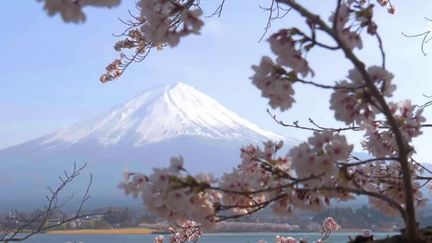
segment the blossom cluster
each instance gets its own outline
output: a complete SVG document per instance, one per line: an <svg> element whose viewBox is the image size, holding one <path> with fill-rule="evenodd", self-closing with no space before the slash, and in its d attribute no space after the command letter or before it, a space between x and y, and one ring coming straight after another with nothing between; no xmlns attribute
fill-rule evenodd
<svg viewBox="0 0 432 243"><path fill-rule="evenodd" d="M269 141L264 144L263 150L257 146L251 145L242 148L240 157L242 158L241 164L230 173L225 173L218 182L219 187L224 191L223 198L224 205L230 205L231 211L237 214L246 214L260 206L263 203L275 196L275 192L270 192L266 189L272 188L282 183L283 174L278 178L274 177L279 173L284 173L289 174L290 170L290 162L286 156L274 157L277 151L282 148L283 142L275 143Z"/></svg>
<svg viewBox="0 0 432 243"><path fill-rule="evenodd" d="M277 243L298 243L299 241L294 238L289 236L285 237L283 236L277 235L275 241Z"/></svg>
<svg viewBox="0 0 432 243"><path fill-rule="evenodd" d="M304 35L298 29L292 28L294 29L283 29L271 35L268 40L272 51L277 57L274 63L270 57L266 56L263 57L259 65L253 65L252 69L256 72L251 78L254 85L261 90L263 97L269 98L269 103L271 107L275 109L278 108L282 111L289 109L295 101L293 97L294 93L292 85L297 79L298 74L304 77L314 74L307 61L303 56L303 53L309 51L313 46L311 43L308 48L298 44L298 41L305 42ZM290 72L286 72L285 68L289 68Z"/></svg>
<svg viewBox="0 0 432 243"><path fill-rule="evenodd" d="M322 226L322 228L323 232L327 232L338 231L341 227L332 217L328 217L323 221Z"/></svg>
<svg viewBox="0 0 432 243"><path fill-rule="evenodd" d="M270 205L274 213L281 216L291 214L294 208L305 210L319 211L329 205L331 199L346 200L353 198L349 191L337 190L328 190L328 188L336 188L340 186L350 189L363 190L391 198L403 207L405 197L400 171L400 164L396 161L387 162L378 160L368 163L345 167L349 164L348 159L354 146L348 144L345 137L335 132L316 132L307 141L293 148L284 156L276 156L283 147L283 142L276 143L269 141L263 144L263 148L252 145L245 146L241 150L241 164L230 173L225 173L218 181L210 175L199 174L193 177L184 171L182 157L175 157L171 159L171 164L168 168L154 169L153 174L146 176L142 174L125 172L125 181L119 185L127 194L136 197L140 196L147 208L173 224L181 225L193 220L205 228L212 228L214 223L231 215L240 216L249 214ZM385 201L370 196L370 203L382 212L392 215L397 211ZM413 181L413 192L418 206L424 205L425 201L419 189L421 184ZM323 232L336 231L339 226L330 219L323 222ZM416 164L412 162L411 169L413 175L420 171Z"/></svg>
<svg viewBox="0 0 432 243"><path fill-rule="evenodd" d="M272 52L277 56L276 63L280 65L288 67L293 70L293 72L301 74L304 77L312 72L309 66L307 61L303 58L301 50L298 46L296 41L294 40L294 36L298 35L297 29L282 29L277 32L271 35L268 41L270 45Z"/></svg>
<svg viewBox="0 0 432 243"><path fill-rule="evenodd" d="M330 16L329 20L334 23L337 31L337 33L340 37L343 43L347 48L352 49L356 48L361 49L363 45L360 35L357 29L353 28L353 27L349 22L353 15L354 17L356 12L351 7L353 1L344 2L341 5L338 12L332 13L334 14Z"/></svg>
<svg viewBox="0 0 432 243"><path fill-rule="evenodd" d="M214 204L221 200L221 194L217 192L209 190L204 190L209 184L214 183L212 176L207 174L200 174L194 177L181 173L183 170L183 157L172 157L169 168L155 169L153 173L147 177L141 174L129 173L125 176L125 181L118 186L123 189L127 195L132 194L133 197L141 196L145 206L172 224L177 225L181 225L189 220L193 220L198 222L205 227L211 227L215 222L215 209Z"/></svg>
<svg viewBox="0 0 432 243"><path fill-rule="evenodd" d="M315 180L315 185L310 186L318 186L318 185L330 183L338 174L337 162L344 162L348 160L348 157L354 146L348 144L345 136L328 131L319 133L317 131L313 136L309 138L307 143L303 143L298 146L293 148L290 152L294 169L296 173L300 178L304 178L312 176L319 176L319 180ZM309 185L313 182L307 182Z"/></svg>
<svg viewBox="0 0 432 243"><path fill-rule="evenodd" d="M352 167L349 172L352 182L356 185L361 187L369 192L377 193L391 199L403 207L405 206L405 200L406 192L403 183L400 163L396 161L375 161L370 163ZM417 165L414 161L410 161L410 172L412 176L412 184L413 188L411 193L414 197L416 206L424 206L427 200L423 196L422 192L420 190L420 183L415 180L415 175L423 173L423 169ZM398 214L399 212L387 202L375 197L369 197L369 203L381 212L387 215L394 216Z"/></svg>
<svg viewBox="0 0 432 243"><path fill-rule="evenodd" d="M179 226L179 230L176 230L172 227L169 228L169 232L171 233L169 240L170 243L176 243L193 242L197 242L197 240L201 237L203 233L201 227L194 221L186 221L181 225ZM161 242L163 243L163 237ZM157 236L154 240L156 241Z"/></svg>
<svg viewBox="0 0 432 243"><path fill-rule="evenodd" d="M314 133L309 142L314 146L301 152L303 145L294 148L284 156L277 156L278 152L283 148L283 142L276 143L269 141L264 143L262 147L251 145L241 148L241 164L230 173L226 173L218 180L213 179L211 175L200 174L194 177L184 172L182 157L175 157L171 159L171 164L168 168L154 169L154 173L148 176L138 173L125 173L125 181L119 185L127 195L140 196L147 208L172 223L182 224L192 219L205 228L212 227L215 222L231 215L240 216L249 214L270 205L275 213L279 215L290 215L293 208L318 211L330 203L331 198L345 199L348 195L343 193L328 191L320 191L320 185L333 185L338 179L336 161L345 161L353 146L347 144L344 136L330 132ZM309 158L313 158L315 164L311 167ZM304 168L313 168L308 171Z"/></svg>
<svg viewBox="0 0 432 243"><path fill-rule="evenodd" d="M138 3L138 5L141 10L141 17L145 20L140 29L145 37L155 44L167 43L171 46L176 46L179 42L179 38L193 33L198 35L203 23L199 18L202 14L201 8L189 9L191 5L190 1L184 4L183 1L178 0L174 1L166 0L143 0Z"/></svg>
<svg viewBox="0 0 432 243"><path fill-rule="evenodd" d="M102 7L106 7L110 8L119 5L121 0L44 0L44 9L47 11L48 15L52 16L58 13L61 15L62 19L66 22L74 22L76 23L83 22L87 19L82 9L87 6Z"/></svg>
<svg viewBox="0 0 432 243"><path fill-rule="evenodd" d="M355 122L359 124L373 120L375 118L376 114L381 112L380 106L377 101L373 96L370 89L366 84L363 76L356 68L349 71L348 77L349 81L344 80L336 84L336 88L330 99L330 109L335 110L335 118L348 124ZM378 89L384 97L391 97L397 85L392 84L393 75L389 72L381 67L377 66L372 66L367 69L367 74L373 83Z"/></svg>
<svg viewBox="0 0 432 243"><path fill-rule="evenodd" d="M344 136L328 131L319 133L317 132L308 139L308 143L303 143L291 149L288 154L292 164L292 169L293 173L291 175L297 177L290 180L295 183L296 187L287 187L282 190L286 196L274 202L272 208L274 213L281 215L287 215L291 214L293 208L312 211L319 211L331 204L329 199L347 200L353 198L350 193L334 190L326 190L326 187L332 187L337 186L343 182L340 177L341 173L340 167L337 163L345 163L354 146L348 144Z"/></svg>
<svg viewBox="0 0 432 243"><path fill-rule="evenodd" d="M274 63L270 57L264 56L258 66L254 65L252 67L255 73L251 78L253 83L257 88L261 90L263 97L269 98L269 103L271 107L275 109L278 108L282 111L289 109L295 101L293 97L294 93L294 89L292 88L292 84L289 79L284 78L285 70L280 66Z"/></svg>
<svg viewBox="0 0 432 243"><path fill-rule="evenodd" d="M363 47L363 43L360 34L363 28L366 28L368 34L375 35L377 30L377 24L373 20L373 11L374 5L366 1L345 0L341 2L338 11L332 14L329 19L334 25L336 27L336 31L344 45L351 50L355 48L362 49ZM389 5L388 12L394 14L396 10L395 6L391 4L390 0L376 0L382 6Z"/></svg>
<svg viewBox="0 0 432 243"><path fill-rule="evenodd" d="M106 67L106 73L102 75L101 74L100 81L103 83L107 82L120 77L121 76L123 71L122 70L123 60L121 59L116 59Z"/></svg>
<svg viewBox="0 0 432 243"><path fill-rule="evenodd" d="M377 0L377 1L380 5L384 7L384 6L388 6L387 11L391 14L395 14L396 12L396 7L392 4L390 0Z"/></svg>
<svg viewBox="0 0 432 243"><path fill-rule="evenodd" d="M387 122L373 121L365 121L364 128L366 132L365 135L365 139L363 143L364 148L376 157L393 156L397 155L398 150L393 131L388 126ZM421 130L421 124L425 122L425 118L422 114L422 110L416 111L416 106L411 104L410 100L405 100L397 103L393 102L389 102L389 107L401 133L406 142L411 142L412 139L422 134Z"/></svg>
<svg viewBox="0 0 432 243"><path fill-rule="evenodd" d="M318 44L330 49L333 47L317 42L315 32L318 27L313 20L308 20L308 24L314 34L310 37L296 28L282 29L271 35L268 39L272 51L276 56L276 62L272 61L271 57L264 56L259 65L251 66L255 73L251 78L253 84L262 91L262 96L268 98L270 106L274 109L279 108L284 111L290 108L294 102L294 91L292 84L298 80L298 76L306 77L310 74L314 75L307 61L303 56ZM365 27L370 35L376 35L377 26L373 20L373 4L363 1L346 0L341 2L340 6L329 18L341 43L337 42L336 50L345 47L351 50L355 48L362 49L363 43L360 34ZM372 97L366 87L361 73L356 68L351 70L348 77L350 81L342 81L337 84L336 91L332 97L332 108L338 113L335 118L344 120L348 124L354 119L360 120L365 116L373 115L371 110L376 102L367 100ZM393 75L384 69L377 66L373 66L368 69L368 73L372 78L374 83L386 89L383 93L389 97L396 86L390 84ZM389 1L377 1L383 6L389 4L393 7ZM345 110L339 110L336 106L345 106Z"/></svg>
<svg viewBox="0 0 432 243"><path fill-rule="evenodd" d="M142 0L137 2L137 7L140 11L139 16L133 16L133 20L129 21L129 28L124 33L120 35L123 39L116 42L113 48L120 53L120 58L115 60L120 60L122 65L118 66L110 65L106 68L107 72L101 76L100 80L103 82L111 81L120 77L123 72L131 62L138 62L144 59L152 48L161 49L167 45L173 47L177 46L181 38L191 34L199 34L204 23L200 18L203 13L196 0L189 1L175 0Z"/></svg>
<svg viewBox="0 0 432 243"><path fill-rule="evenodd" d="M342 227L331 217L328 217L323 221L322 226L321 238L314 242L317 243L323 243L329 236L332 232L337 231ZM275 239L275 243L307 243L309 239L305 238L300 238L298 241L296 238L289 236L285 236L277 235ZM266 242L267 241L261 240L257 242L260 243L268 243Z"/></svg>
<svg viewBox="0 0 432 243"><path fill-rule="evenodd" d="M158 235L160 236L156 236L154 239L153 243L164 243L164 236L162 235Z"/></svg>

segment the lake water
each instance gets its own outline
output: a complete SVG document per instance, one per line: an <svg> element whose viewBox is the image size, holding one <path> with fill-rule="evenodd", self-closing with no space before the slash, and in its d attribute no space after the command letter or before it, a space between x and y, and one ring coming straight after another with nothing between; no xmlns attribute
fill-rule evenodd
<svg viewBox="0 0 432 243"><path fill-rule="evenodd" d="M36 235L24 242L29 243L67 243L65 242L78 243L153 243L153 238L158 235L61 235L39 234L41 235ZM263 239L270 243L275 242L275 237L278 233L216 233L218 234L207 234L198 241L201 243L255 243L259 240ZM326 242L331 243L346 243L348 239L348 236L354 236L359 233L347 233L333 233ZM306 236L309 240L309 242L313 242L320 237L320 233L280 233L278 235L290 236L298 238ZM377 239L384 238L393 233L374 233ZM169 238L167 234L165 238Z"/></svg>

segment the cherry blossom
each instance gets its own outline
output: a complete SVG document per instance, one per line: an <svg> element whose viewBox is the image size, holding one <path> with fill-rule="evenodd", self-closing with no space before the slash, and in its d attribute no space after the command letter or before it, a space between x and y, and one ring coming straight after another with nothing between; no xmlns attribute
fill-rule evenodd
<svg viewBox="0 0 432 243"><path fill-rule="evenodd" d="M294 90L290 81L283 78L285 71L283 68L273 62L270 57L264 56L261 60L259 66L254 65L252 68L255 72L254 76L251 77L253 83L257 88L261 90L263 97L269 98L269 102L270 106L274 109L278 108L282 111L289 109L295 101L293 97L294 93Z"/></svg>
<svg viewBox="0 0 432 243"><path fill-rule="evenodd" d="M123 189L124 190L126 195L132 194L132 196L136 198L143 189L145 184L148 180L148 178L144 175L140 173L132 173L132 175L131 173L132 179L129 183L129 178L125 179L125 181L119 184L119 187Z"/></svg>
<svg viewBox="0 0 432 243"><path fill-rule="evenodd" d="M329 108L335 111L335 118L348 124L355 122L358 124L369 121L374 119L376 114L380 112L377 108L378 104L367 87L360 73L357 69L351 69L348 76L350 82L345 80L338 83L337 84L338 89L335 90L331 97L330 102L331 104ZM391 83L393 76L391 73L378 66L370 66L367 70L369 76L372 81L378 88L381 92L383 96L391 97L393 92L397 87Z"/></svg>
<svg viewBox="0 0 432 243"><path fill-rule="evenodd" d="M385 123L377 121L366 121L362 126L366 131L363 143L364 148L377 157L383 157L389 155L397 155L397 146L393 132L388 129L382 129L381 127L386 125ZM420 128L425 119L422 115L422 110L415 112L416 106L411 104L411 101L407 100L396 103L390 101L389 105L390 109L395 119L404 138L407 142L411 142L413 138L422 134Z"/></svg>
<svg viewBox="0 0 432 243"><path fill-rule="evenodd" d="M327 217L322 223L322 230L321 234L323 236L314 243L324 243L329 237L332 232L337 231L341 228L341 226L337 224L337 222L331 217ZM306 243L308 242L307 238L301 238L298 240L295 238L288 236L284 237L284 236L277 235L275 241L277 243Z"/></svg>
<svg viewBox="0 0 432 243"><path fill-rule="evenodd" d="M358 33L351 31L347 29L345 29L340 32L340 35L344 43L348 48L353 49L355 48L362 49L363 45L360 35Z"/></svg>
<svg viewBox="0 0 432 243"><path fill-rule="evenodd" d="M389 0L377 0L377 1L380 5L384 7L388 5L389 5L388 10L387 8L388 13L393 14L395 14L396 10L396 7L394 5L393 6Z"/></svg>
<svg viewBox="0 0 432 243"><path fill-rule="evenodd" d="M81 9L87 6L102 7L106 7L110 8L119 5L121 0L44 0L44 9L47 11L48 15L52 16L58 13L61 15L62 19L66 22L73 22L77 23L86 21L86 16Z"/></svg>
<svg viewBox="0 0 432 243"><path fill-rule="evenodd" d="M353 31L351 30L351 26L346 26L350 18L350 14L354 13L350 7L349 3L342 3L337 14L336 27L337 32L343 42L349 49L353 49L357 47L360 50L363 46L361 38L357 31ZM333 22L335 19L335 13L329 17L330 21Z"/></svg>
<svg viewBox="0 0 432 243"><path fill-rule="evenodd" d="M205 227L211 227L214 223L215 208L213 204L219 201L221 196L219 192L199 190L192 191L188 188L188 184L199 185L203 187L215 182L211 175L204 174L200 174L194 177L182 174L183 164L183 157L172 157L170 167L161 169L154 169L153 173L146 178L139 174L134 174L132 181L128 180L120 184L120 188L124 189L125 193L135 196L141 195L143 201L147 208L174 224L181 224L190 219L198 221Z"/></svg>
<svg viewBox="0 0 432 243"><path fill-rule="evenodd" d="M304 77L308 75L311 71L307 61L301 57L301 52L295 48L296 43L293 39L291 35L293 30L283 29L278 32L270 36L268 40L270 44L271 49L273 53L277 55L276 63L280 65L289 67L296 73L300 73Z"/></svg>
<svg viewBox="0 0 432 243"><path fill-rule="evenodd" d="M377 0L378 3L382 6L386 6L387 5L389 1L387 0Z"/></svg>
<svg viewBox="0 0 432 243"><path fill-rule="evenodd" d="M292 162L293 168L298 176L301 178L305 178L311 176L319 176L320 180L316 180L314 184L319 185L322 183L329 183L331 179L338 175L338 170L335 162L347 160L349 155L353 148L353 145L349 145L346 140L345 136L344 136L328 131L320 133L315 132L313 137L308 138L308 143L303 143L291 149L290 154L292 158ZM306 182L311 186L313 182Z"/></svg>
<svg viewBox="0 0 432 243"><path fill-rule="evenodd" d="M184 6L181 1L157 0L146 0L137 3L141 10L141 16L145 21L141 28L141 30L146 38L155 44L167 43L173 47L179 43L179 38L193 33L198 35L203 23L199 18L202 14L202 12L199 8L191 10ZM184 26L176 29L172 27L173 18Z"/></svg>
<svg viewBox="0 0 432 243"><path fill-rule="evenodd" d="M101 74L100 81L103 83L107 82L120 77L122 73L121 66L123 63L122 59L116 59L106 67L106 73L102 75Z"/></svg>
<svg viewBox="0 0 432 243"><path fill-rule="evenodd" d="M201 228L199 224L197 222L188 220L184 222L178 227L179 229L177 232L174 228L170 227L169 230L171 232L170 243L176 243L193 242L197 242L200 237L201 237L203 233Z"/></svg>
<svg viewBox="0 0 432 243"><path fill-rule="evenodd" d="M296 238L290 237L286 237L278 235L276 237L276 241L274 242L279 243L298 243L300 242L295 239Z"/></svg>
<svg viewBox="0 0 432 243"><path fill-rule="evenodd" d="M412 138L416 137L422 134L420 130L421 126L426 120L422 115L422 110L416 111L415 112L416 106L412 105L410 100L405 100L397 103L391 102L390 101L389 106L398 124L405 139L410 142Z"/></svg>
<svg viewBox="0 0 432 243"><path fill-rule="evenodd" d="M278 181L274 176L273 170L284 174L285 175L290 173L290 168L291 164L287 157L274 157L277 151L283 146L283 142L275 143L269 141L264 143L264 149L262 150L257 146L250 145L242 148L240 157L243 159L240 165L230 173L225 173L219 182L219 187L226 190L223 197L223 204L232 206L232 211L237 214L246 214L270 198L275 197L275 192L269 192L264 190L264 189L279 185L282 181L281 177ZM258 191L263 189L262 193L253 193L252 195L235 193L230 192L249 192Z"/></svg>
<svg viewBox="0 0 432 243"><path fill-rule="evenodd" d="M397 9L396 8L395 6L390 6L388 9L388 13L393 14L395 14Z"/></svg>
<svg viewBox="0 0 432 243"><path fill-rule="evenodd" d="M376 193L391 199L403 207L405 207L405 199L406 195L401 174L401 165L396 161L377 161L364 165L360 165L353 168L352 179L357 185L361 186L365 190ZM387 202L375 197L369 197L369 203L381 212L387 215L394 216L398 214L398 210ZM418 181L412 181L413 188L411 192L413 196L417 207L425 206L426 200L419 189L421 185ZM410 171L413 176L417 173L423 173L422 171L415 162L411 161L410 166Z"/></svg>
<svg viewBox="0 0 432 243"><path fill-rule="evenodd" d="M323 222L322 224L322 228L324 232L334 231L338 231L341 227L342 226L338 225L336 221L331 217L327 217Z"/></svg>
<svg viewBox="0 0 432 243"><path fill-rule="evenodd" d="M164 236L162 235L160 235L154 238L154 243L164 243Z"/></svg>

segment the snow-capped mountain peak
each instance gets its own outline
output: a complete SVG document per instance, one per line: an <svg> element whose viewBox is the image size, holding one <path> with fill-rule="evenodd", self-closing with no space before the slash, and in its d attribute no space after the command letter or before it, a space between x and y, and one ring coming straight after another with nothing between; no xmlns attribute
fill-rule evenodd
<svg viewBox="0 0 432 243"><path fill-rule="evenodd" d="M104 114L78 123L68 128L40 138L15 146L0 150L0 171L20 171L19 178L13 173L4 173L1 178L3 187L2 195L11 195L11 200L18 201L17 197L28 202L45 191L40 190L47 185L52 185L52 181L75 161L87 163L87 170L91 171L95 179L92 185L92 196L106 198L105 202L111 202L118 199L112 196L120 192L116 187L117 181L121 180L121 171L126 167L148 173L154 168L165 167L173 156L182 155L185 159L185 166L190 173L211 172L218 176L238 165L240 150L240 146L252 143L257 144L269 140L282 140L282 137L260 128L224 107L214 100L194 88L182 83L172 85L155 87ZM297 142L292 139L284 139L288 148ZM78 185L85 187L88 180L79 180ZM0 205L5 202L0 199ZM28 189L23 191L23 186Z"/></svg>
<svg viewBox="0 0 432 243"><path fill-rule="evenodd" d="M96 143L106 147L118 144L125 144L137 146L158 142L181 136L197 136L205 138L243 141L248 142L259 142L267 140L283 140L283 137L262 129L219 104L218 102L194 88L183 83L177 83L172 85L160 86L153 88L134 98L122 105L101 116L78 123L69 128L45 137L38 141L40 145L46 145L59 143L74 144L82 142Z"/></svg>

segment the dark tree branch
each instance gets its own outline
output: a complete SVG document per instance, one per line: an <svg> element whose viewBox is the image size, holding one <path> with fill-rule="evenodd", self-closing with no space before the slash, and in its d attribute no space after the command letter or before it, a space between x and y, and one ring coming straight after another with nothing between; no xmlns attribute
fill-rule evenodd
<svg viewBox="0 0 432 243"><path fill-rule="evenodd" d="M285 127L289 127L294 128L316 132L329 131L338 132L347 131L352 130L350 131L355 131L359 130L359 127L355 126L351 126L338 128L329 128L320 126L313 121L313 120L309 118L309 122L315 126L315 127L300 126L298 121L294 121L291 125L285 122L280 120L268 109L267 108L267 112L274 121L279 124Z"/></svg>
<svg viewBox="0 0 432 243"><path fill-rule="evenodd" d="M47 201L47 205L36 214L28 218L24 216L16 211L13 211L19 220L15 220L13 225L6 223L2 228L2 232L0 235L0 242L10 242L23 241L36 234L41 233L73 221L77 219L84 218L90 216L101 215L110 213L110 210L102 213L82 213L82 210L90 197L89 194L92 183L92 177L90 174L90 179L79 205L78 208L72 216L68 217L61 210L72 197L67 198L64 203L59 203L59 198L62 191L64 191L65 187L73 182L77 177L81 175L86 165L85 164L78 168L75 162L71 174L64 170L64 176L59 177L60 184L54 189L48 188L50 194L46 196ZM62 218L57 223L51 224L46 223L57 213L61 214ZM22 223L18 222L20 220L24 221Z"/></svg>
<svg viewBox="0 0 432 243"><path fill-rule="evenodd" d="M281 8L279 4L276 0L271 0L271 3L269 7L263 7L261 6L259 7L265 11L268 11L268 16L265 28L264 27L264 31L260 38L258 42L261 42L264 38L268 32L271 27L272 22L278 19L280 19L286 16L291 10L291 8L285 9Z"/></svg>

